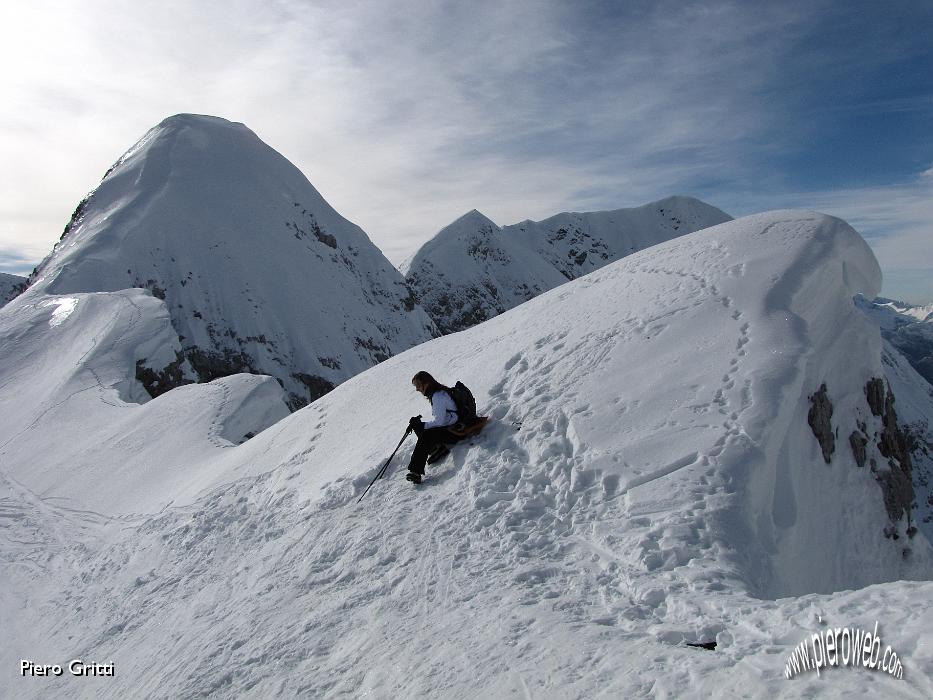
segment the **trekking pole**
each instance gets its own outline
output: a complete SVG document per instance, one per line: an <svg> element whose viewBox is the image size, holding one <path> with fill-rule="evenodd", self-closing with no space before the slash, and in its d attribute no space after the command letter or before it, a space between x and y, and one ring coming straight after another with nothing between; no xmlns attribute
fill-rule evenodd
<svg viewBox="0 0 933 700"><path fill-rule="evenodd" d="M395 449L381 469L374 478L358 500L358 504L360 502L375 482L377 480L383 476L390 462L407 437L412 431L412 427L408 427Z"/></svg>

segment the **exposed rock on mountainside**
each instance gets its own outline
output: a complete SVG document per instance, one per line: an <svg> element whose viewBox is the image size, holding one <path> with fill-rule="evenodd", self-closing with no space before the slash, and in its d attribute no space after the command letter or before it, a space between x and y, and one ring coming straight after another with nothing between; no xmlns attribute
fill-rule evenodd
<svg viewBox="0 0 933 700"><path fill-rule="evenodd" d="M0 273L0 307L3 306L21 293L26 288L26 278L6 273Z"/></svg>
<svg viewBox="0 0 933 700"><path fill-rule="evenodd" d="M865 392L872 415L881 419L881 429L875 433L878 437L877 450L887 462L878 465L872 464L872 469L881 485L886 509L893 527L906 515L909 528L914 498L914 491L912 481L912 463L907 438L899 425L894 407L895 399L890 387L885 387L881 378L873 378L866 386Z"/></svg>
<svg viewBox="0 0 933 700"><path fill-rule="evenodd" d="M808 423L820 445L824 461L828 464L831 462L831 456L835 449L834 435L831 423L833 410L832 404L827 395L827 385L822 384L819 390L810 396L811 405L808 414Z"/></svg>
<svg viewBox="0 0 933 700"><path fill-rule="evenodd" d="M273 375L286 390L291 408L298 408L366 368L437 334L425 312L413 304L404 280L362 231L331 208L300 171L243 125L208 116L176 115L153 128L108 171L99 187L80 203L51 255L37 268L30 280L35 293L54 294L112 291L141 286L166 303L184 355L200 382L241 372Z"/></svg>
<svg viewBox="0 0 933 700"><path fill-rule="evenodd" d="M897 539L899 529L911 536L915 531L912 522L912 510L915 506L911 451L908 433L898 421L894 407L895 399L890 387L879 377L874 377L866 383L864 390L868 414L857 407L855 428L849 435L849 442L856 465L863 469L868 463L871 472L881 488L882 497L889 520L884 530L886 536ZM840 429L832 425L833 408L826 384L822 384L819 390L810 396L811 407L808 416L808 422L820 446L825 464L831 464L834 448L834 438Z"/></svg>
<svg viewBox="0 0 933 700"><path fill-rule="evenodd" d="M539 222L529 220L502 228L474 209L445 228L423 246L403 268L416 300L425 308L444 333L456 332L488 319L565 282L579 277L632 253L681 235L727 221L730 217L716 208L690 197L672 197L640 207L600 212L559 214Z"/></svg>

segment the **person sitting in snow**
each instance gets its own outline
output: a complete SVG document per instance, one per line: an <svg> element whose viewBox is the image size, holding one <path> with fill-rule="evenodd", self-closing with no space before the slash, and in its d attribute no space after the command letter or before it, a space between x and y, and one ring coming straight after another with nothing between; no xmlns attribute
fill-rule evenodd
<svg viewBox="0 0 933 700"><path fill-rule="evenodd" d="M420 415L411 418L409 425L415 433L418 440L411 457L407 479L415 483L420 483L424 472L426 462L434 463L448 454L450 450L447 446L458 441L460 437L452 433L447 427L456 425L459 419L456 406L449 389L434 379L432 375L425 371L420 371L412 379L413 386L431 402L433 414L432 419L427 422L423 422Z"/></svg>

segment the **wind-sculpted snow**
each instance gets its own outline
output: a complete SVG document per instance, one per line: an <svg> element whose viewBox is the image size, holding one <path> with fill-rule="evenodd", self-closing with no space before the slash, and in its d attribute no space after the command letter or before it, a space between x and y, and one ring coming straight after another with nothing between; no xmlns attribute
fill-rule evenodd
<svg viewBox="0 0 933 700"><path fill-rule="evenodd" d="M300 171L241 124L207 116L177 115L154 127L110 169L98 188L80 203L59 244L32 277L36 292L67 294L145 287L166 303L184 355L201 381L241 372L267 373L280 381L293 408L304 405L357 372L435 335L434 327L424 312L413 304L403 279L362 231L331 208Z"/></svg>
<svg viewBox="0 0 933 700"><path fill-rule="evenodd" d="M445 228L423 246L403 268L407 280L415 295L444 333L463 330L527 301L541 293L637 251L688 233L727 221L730 217L718 209L690 197L671 197L641 207L600 212L559 214L539 222L528 220L502 229L475 209Z"/></svg>
<svg viewBox="0 0 933 700"><path fill-rule="evenodd" d="M189 697L583 697L836 696L930 697L933 559L924 533L885 537L889 519L876 477L840 448L827 465L807 422L808 397L826 384L835 427L869 419L863 387L885 370L878 330L852 302L856 292L872 298L881 284L878 266L863 240L843 222L811 212L783 211L749 217L663 243L557 288L474 328L420 345L348 380L324 397L236 447L229 443L185 451L198 478L185 489L178 477L137 487L123 468L107 482L115 502L85 494L66 501L23 469L12 479L6 461L28 459L8 446L3 457L3 615L9 643L3 646L3 691L16 696ZM413 487L401 477L411 441L361 504L355 503L404 431L408 416L427 411L409 378L420 369L468 384L493 422ZM784 681L784 666L795 645L826 626L872 629L874 621L904 662L904 681L859 668ZM51 662L77 657L116 663L116 678L14 678L19 658ZM185 428L190 414L156 414L120 448L129 453ZM52 330L47 310L18 326L61 332L83 312L81 297L72 315ZM185 387L208 413L224 399L208 386ZM182 446L214 435L203 420L177 439ZM64 463L69 443L50 442L46 448ZM158 406L178 389L131 410ZM716 641L713 652L686 645Z"/></svg>
<svg viewBox="0 0 933 700"><path fill-rule="evenodd" d="M6 352L0 366L0 458L6 476L57 502L75 503L79 508L111 513L152 512L171 502L193 498L201 484L215 484L218 474L210 464L216 454L273 424L288 413L280 387L272 378L242 374L201 385L182 386L152 400L134 376L143 365L160 369L176 360L180 348L164 303L139 289L100 293L51 296L28 293L0 311L0 343ZM183 376L193 374L185 362L178 369Z"/></svg>

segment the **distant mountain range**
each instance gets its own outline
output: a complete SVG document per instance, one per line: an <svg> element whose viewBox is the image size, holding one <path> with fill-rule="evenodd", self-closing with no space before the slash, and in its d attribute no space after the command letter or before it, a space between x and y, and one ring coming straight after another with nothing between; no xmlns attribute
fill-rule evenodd
<svg viewBox="0 0 933 700"><path fill-rule="evenodd" d="M215 117L183 114L163 120L119 159L96 188L77 207L58 244L27 280L32 292L53 295L113 291L142 286L164 302L180 346L172 360L157 367L147 358L140 358L136 376L153 396L186 382L210 380L242 371L275 376L293 411L370 366L432 337L472 327L558 286L653 245L730 220L726 213L693 197L673 196L635 208L561 214L502 227L473 209L428 240L397 272L361 229L338 214L295 167L243 125ZM933 306L920 307L881 298L868 305L884 335L929 382L933 379ZM28 284L25 278L0 272L0 307L22 293Z"/></svg>
<svg viewBox="0 0 933 700"><path fill-rule="evenodd" d="M901 352L919 374L933 385L933 305L912 305L905 302L878 297L871 302L861 304L879 324L883 337Z"/></svg>
<svg viewBox="0 0 933 700"><path fill-rule="evenodd" d="M502 229L475 210L446 227L415 254L402 277L360 228L339 215L293 165L243 125L208 116L181 114L162 121L118 159L97 188L79 203L58 244L28 279L30 294L64 295L144 288L164 303L179 345L170 361L139 357L135 376L153 397L185 382L203 382L241 372L271 374L284 390L289 407L297 409L372 365L435 336L466 328L642 248L730 219L718 209L688 197L673 197L638 208L601 212L559 214L540 222L526 221ZM24 289L22 277L0 277L0 300L6 301Z"/></svg>
<svg viewBox="0 0 933 700"><path fill-rule="evenodd" d="M501 228L478 211L472 210L436 234L402 267L417 302L424 307L442 332L449 333L462 330L495 316L548 290L593 271L630 254L682 235L728 221L731 217L714 207L691 197L675 196L635 208L583 213L561 213L539 222L529 220Z"/></svg>

